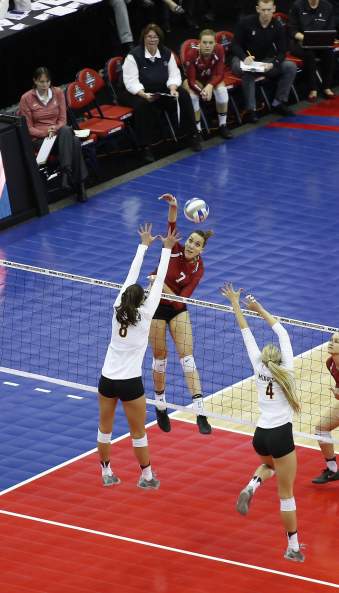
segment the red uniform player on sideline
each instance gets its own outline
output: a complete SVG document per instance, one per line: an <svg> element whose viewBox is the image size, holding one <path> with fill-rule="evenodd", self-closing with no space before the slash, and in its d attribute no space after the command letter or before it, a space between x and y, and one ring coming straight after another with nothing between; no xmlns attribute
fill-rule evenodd
<svg viewBox="0 0 339 593"><path fill-rule="evenodd" d="M312 480L313 483L320 484L339 480L339 473L333 444L319 440L319 445L326 462L326 467L321 474ZM339 400L339 332L335 332L331 337L328 344L328 351L331 356L327 359L326 364L328 369L335 381L335 387L330 387L336 399ZM315 431L317 435L327 438L331 438L330 432L339 426L339 401L335 401L332 405L321 417Z"/></svg>
<svg viewBox="0 0 339 593"><path fill-rule="evenodd" d="M200 111L200 100L209 102L214 94L216 105L220 135L225 139L231 139L233 136L226 126L227 120L228 96L228 92L224 82L224 73L225 69L224 62L225 57L223 47L215 42L215 31L207 29L200 32L200 41L198 47L189 49L185 61L185 68L187 79L183 85L190 94L195 115L198 131L201 132Z"/></svg>
<svg viewBox="0 0 339 593"><path fill-rule="evenodd" d="M168 325L178 353L188 388L192 396L192 404L197 416L197 423L199 430L202 434L208 434L212 431L203 410L203 400L200 379L193 355L193 341L191 321L185 304L162 299L154 315L150 332L150 342L153 353L153 377L155 393L157 421L160 428L167 433L171 430L166 404L165 392L167 356L166 334ZM214 232L198 230L190 234L184 245L176 244L172 249L170 261L163 288L164 293L190 297L202 277L204 269L201 254L209 237ZM177 213L177 199L170 194L165 194L159 198L165 200L169 203L168 224L173 231L176 227Z"/></svg>

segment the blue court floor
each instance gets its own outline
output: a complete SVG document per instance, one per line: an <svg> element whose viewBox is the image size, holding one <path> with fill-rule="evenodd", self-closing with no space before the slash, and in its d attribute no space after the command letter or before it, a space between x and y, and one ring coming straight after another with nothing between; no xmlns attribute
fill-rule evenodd
<svg viewBox="0 0 339 593"><path fill-rule="evenodd" d="M195 298L219 303L224 302L218 289L227 280L258 296L274 314L331 326L339 326L339 257L338 225L339 215L339 133L298 129L260 127L219 145L164 167L97 195L84 204L75 204L42 218L33 220L0 233L0 258L46 268L118 282L123 282L138 243L137 228L141 222L153 222L155 234L166 231L167 206L156 198L167 191L178 196L180 205L178 226L184 239L196 227L181 214L185 200L195 196L204 197L210 208L210 216L202 227L214 229L215 235L209 240L204 254L205 276L194 294ZM45 375L52 370L54 376L86 385L95 386L109 337L113 292L106 289L83 289L79 294L64 286L63 299L56 284L46 285L46 300L42 307L35 308L31 285L18 275L11 285L12 271L8 271L0 289L0 315L3 331L0 347L0 366ZM95 447L97 420L96 395L46 383L41 380L1 373L0 380L1 438L0 487L5 488ZM65 335L61 326L60 343L66 345L57 352L48 332L49 323L58 325L60 316L69 314L73 310L77 320L72 327L72 335ZM160 252L160 243L153 245L147 255L140 280L146 286L146 276L155 268ZM303 116L293 118L294 122L330 125L339 123L337 118ZM119 411L114 436L128 432L123 415ZM207 341L208 348L218 350L218 344ZM214 330L217 341L224 339ZM319 343L325 339L319 334ZM36 326L32 331L32 318Z"/></svg>

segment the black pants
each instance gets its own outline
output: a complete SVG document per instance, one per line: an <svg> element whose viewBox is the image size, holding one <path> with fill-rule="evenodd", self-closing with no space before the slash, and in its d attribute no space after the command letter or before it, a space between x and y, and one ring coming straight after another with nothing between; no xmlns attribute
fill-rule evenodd
<svg viewBox="0 0 339 593"><path fill-rule="evenodd" d="M63 172L69 172L73 183L77 185L83 182L88 175L87 168L83 158L80 139L75 136L71 127L67 126L63 126L57 133L57 138L52 149L52 154L56 155L59 161L60 167ZM39 148L44 140L38 140L34 141L34 147Z"/></svg>
<svg viewBox="0 0 339 593"><path fill-rule="evenodd" d="M300 46L301 45L293 41L291 48L291 53L296 56L302 59L304 63L304 72L307 86L309 90L316 90L320 84L317 78L316 71L318 69L322 79L321 87L324 89L332 87L333 82L333 78L335 63L335 59L333 51L331 48L327 49L305 49Z"/></svg>
<svg viewBox="0 0 339 593"><path fill-rule="evenodd" d="M177 122L177 103L175 99L171 97L161 97L153 102L149 102L145 99L137 95L134 95L122 89L119 94L119 101L121 104L133 107L134 111L134 127L137 137L140 146L147 146L152 143L154 132L154 127L159 120L159 111L164 110L168 111L172 115L171 120ZM181 86L177 89L179 94L180 117L179 130L182 134L191 136L197 132L193 108L190 96ZM166 92L170 92L167 88Z"/></svg>

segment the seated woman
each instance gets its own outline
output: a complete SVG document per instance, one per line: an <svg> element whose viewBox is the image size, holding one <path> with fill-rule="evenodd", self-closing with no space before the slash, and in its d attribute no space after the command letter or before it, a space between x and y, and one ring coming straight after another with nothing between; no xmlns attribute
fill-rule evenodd
<svg viewBox="0 0 339 593"><path fill-rule="evenodd" d="M67 189L74 188L76 192L78 201L83 202L87 200L84 182L88 174L82 153L80 140L74 134L72 128L66 125L66 105L64 95L60 88L51 86L51 78L47 67L38 67L35 72L33 78L34 87L20 98L19 114L25 116L34 147L39 148L46 137L58 136L52 150L57 155L62 173L62 188Z"/></svg>
<svg viewBox="0 0 339 593"><path fill-rule="evenodd" d="M191 98L195 115L198 131L201 132L200 114L200 101L209 102L214 95L217 109L220 136L225 139L231 139L234 135L226 128L228 101L228 92L224 82L224 50L222 46L216 43L214 30L206 29L200 33L200 40L199 47L189 49L186 56L185 65L187 79L184 83L184 88L187 88Z"/></svg>
<svg viewBox="0 0 339 593"><path fill-rule="evenodd" d="M304 64L304 72L308 89L308 99L311 103L316 101L318 93L317 69L319 68L322 80L321 84L323 94L326 99L333 99L335 96L331 88L333 82L333 78L335 63L335 58L332 48L312 49L303 47L304 31L323 30L335 30L335 21L333 11L333 6L326 0L296 0L292 6L289 15L289 29L292 40L291 51L294 55L302 59Z"/></svg>
<svg viewBox="0 0 339 593"><path fill-rule="evenodd" d="M200 137L197 132L192 105L189 95L181 86L181 75L174 56L170 49L166 48L163 44L163 33L159 26L153 23L146 26L142 32L139 45L128 54L123 65L123 80L124 88L120 90L119 100L124 104L134 108L134 115L135 129L139 144L143 149L144 158L148 163L155 160L150 148L153 139L154 125L157 120L157 111L166 110L174 113L178 120L179 129L191 138L191 146L194 151L201 151L201 145Z"/></svg>

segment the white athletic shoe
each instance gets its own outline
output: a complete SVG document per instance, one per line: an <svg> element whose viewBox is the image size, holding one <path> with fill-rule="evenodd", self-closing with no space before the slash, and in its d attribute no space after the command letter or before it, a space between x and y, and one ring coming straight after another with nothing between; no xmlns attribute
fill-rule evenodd
<svg viewBox="0 0 339 593"><path fill-rule="evenodd" d="M298 551L294 551L294 550L288 547L284 555L284 558L295 562L304 562L305 558L304 554L301 551L301 549L302 545L301 545Z"/></svg>
<svg viewBox="0 0 339 593"><path fill-rule="evenodd" d="M104 487L105 486L109 486L116 485L120 483L120 480L116 475L112 474L105 474L107 475L102 475L102 479Z"/></svg>
<svg viewBox="0 0 339 593"><path fill-rule="evenodd" d="M143 489L158 489L160 485L160 480L157 479L154 473L152 473L152 477L151 480L147 480L141 475L137 484L137 486Z"/></svg>
<svg viewBox="0 0 339 593"><path fill-rule="evenodd" d="M242 515L246 515L248 513L251 500L253 496L253 490L251 487L247 487L240 492L237 502L236 507L237 511Z"/></svg>

